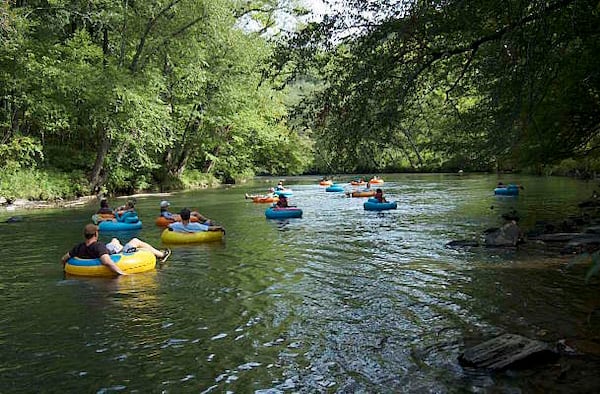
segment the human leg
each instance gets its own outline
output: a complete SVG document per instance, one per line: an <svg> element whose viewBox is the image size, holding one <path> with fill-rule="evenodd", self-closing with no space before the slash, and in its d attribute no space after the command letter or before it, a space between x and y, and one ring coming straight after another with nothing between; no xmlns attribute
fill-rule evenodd
<svg viewBox="0 0 600 394"><path fill-rule="evenodd" d="M207 218L198 212L196 211L192 211L190 215L191 216L196 217L198 220L198 222L209 225L212 223L210 219ZM207 222L209 223L206 223Z"/></svg>
<svg viewBox="0 0 600 394"><path fill-rule="evenodd" d="M123 246L117 238L112 238L110 242L106 244L107 249L108 249L110 254L116 254L120 253L123 249L124 248Z"/></svg>
<svg viewBox="0 0 600 394"><path fill-rule="evenodd" d="M163 260L170 255L170 250L167 249L162 251L155 248L151 245L147 243L136 238L132 238L131 240L127 242L126 247L132 247L138 249L143 249L151 251L155 256Z"/></svg>
<svg viewBox="0 0 600 394"><path fill-rule="evenodd" d="M149 244L137 238L133 238L127 242L126 246L132 247L138 249L145 249L150 251L158 257L162 257L162 252L155 248Z"/></svg>

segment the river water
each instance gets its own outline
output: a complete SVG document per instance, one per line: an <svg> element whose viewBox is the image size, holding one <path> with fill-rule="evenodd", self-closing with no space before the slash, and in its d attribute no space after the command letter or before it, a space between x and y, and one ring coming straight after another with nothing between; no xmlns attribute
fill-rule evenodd
<svg viewBox="0 0 600 394"><path fill-rule="evenodd" d="M244 193L261 193L278 180L263 178L241 186L137 198L137 208L145 226L139 232L102 234L102 241L115 234L124 242L133 235L162 248L159 228L154 225L160 199L168 198L174 210L185 206L195 208L227 228L224 242L174 247L170 260L149 273L111 279L64 277L59 259L77 241L97 204L70 209L1 213L2 222L10 215L23 215L23 222L0 225L0 250L2 307L0 337L0 392L234 392L241 393L326 392L331 393L412 392L598 392L598 358L588 354L534 369L493 373L462 368L456 358L465 348L505 332L553 343L562 339L585 344L588 351L599 341L598 280L585 284L586 263L569 264L570 259L539 248L450 250L443 245L453 239L477 239L484 229L502 224L500 214L516 208L525 231L540 220L557 220L579 212L575 204L590 196L596 184L564 178L504 177L501 181L521 183L525 188L519 197L495 197L492 190L500 178L489 175L386 175L383 188L388 199L398 201L398 210L379 213L363 211L363 199L325 192L315 176L286 179L294 194L289 201L305 210L303 218L278 221L264 219L265 204L256 204L244 199ZM111 199L112 206L125 202L121 199Z"/></svg>

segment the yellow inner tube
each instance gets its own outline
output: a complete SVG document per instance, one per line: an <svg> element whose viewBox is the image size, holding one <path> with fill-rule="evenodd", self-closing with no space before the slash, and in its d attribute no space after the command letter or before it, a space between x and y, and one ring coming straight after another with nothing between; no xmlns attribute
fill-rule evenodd
<svg viewBox="0 0 600 394"><path fill-rule="evenodd" d="M169 229L165 229L161 235L161 239L164 243L179 244L183 244L196 243L218 241L223 238L223 231L203 231L191 233L186 233L173 231L169 231Z"/></svg>
<svg viewBox="0 0 600 394"><path fill-rule="evenodd" d="M115 254L110 256L113 261L123 272L130 274L139 273L149 271L154 269L156 264L156 258L152 252L145 250L139 250L133 253L121 254ZM65 265L65 272L72 275L83 276L106 277L115 276L115 273L101 263L99 259L82 259L74 257L69 259Z"/></svg>

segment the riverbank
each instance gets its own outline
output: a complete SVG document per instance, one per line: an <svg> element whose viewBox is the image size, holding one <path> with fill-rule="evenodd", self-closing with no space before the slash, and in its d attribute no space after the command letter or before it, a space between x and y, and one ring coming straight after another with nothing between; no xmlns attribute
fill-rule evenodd
<svg viewBox="0 0 600 394"><path fill-rule="evenodd" d="M89 204L90 202L99 200L97 195L90 195L88 196L84 196L73 199L60 199L51 201L39 200L35 200L17 199L9 201L4 197L0 197L0 211L6 211L8 212L22 210L48 209L65 208L70 208L82 206ZM157 193L141 193L115 197L117 199L124 199L154 196L169 196L173 194L169 192L159 192Z"/></svg>
<svg viewBox="0 0 600 394"><path fill-rule="evenodd" d="M8 200L4 197L0 197L0 204L1 210L6 211L28 210L35 209L62 208L67 208L81 206L88 204L91 201L98 198L94 195L75 198L76 199L59 199L50 201L46 200L32 200L22 199Z"/></svg>

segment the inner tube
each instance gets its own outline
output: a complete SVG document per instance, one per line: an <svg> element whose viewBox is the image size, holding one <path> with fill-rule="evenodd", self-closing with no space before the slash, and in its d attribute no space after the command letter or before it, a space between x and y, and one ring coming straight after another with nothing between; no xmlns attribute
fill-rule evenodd
<svg viewBox="0 0 600 394"><path fill-rule="evenodd" d="M380 202L376 199L372 198L369 198L369 200L363 204L365 210L374 211L379 211L386 210L397 209L397 203L395 202Z"/></svg>
<svg viewBox="0 0 600 394"><path fill-rule="evenodd" d="M264 197L260 197L256 196L258 197L252 197L252 201L255 203L271 203L276 202L279 200L278 196Z"/></svg>
<svg viewBox="0 0 600 394"><path fill-rule="evenodd" d="M272 192L278 196L283 195L286 197L290 197L294 194L293 193L291 189L286 189L284 190L274 190L276 191Z"/></svg>
<svg viewBox="0 0 600 394"><path fill-rule="evenodd" d="M376 192L375 190L369 190L367 191L356 191L349 193L349 196L354 197L371 197L375 196Z"/></svg>
<svg viewBox="0 0 600 394"><path fill-rule="evenodd" d="M294 218L301 218L303 213L302 209L296 208L297 207L280 208L274 207L270 207L265 211L265 215L267 219L271 219Z"/></svg>
<svg viewBox="0 0 600 394"><path fill-rule="evenodd" d="M106 231L137 230L142 228L142 221L138 221L134 223L119 222L109 221L103 221L98 224L98 231Z"/></svg>
<svg viewBox="0 0 600 394"><path fill-rule="evenodd" d="M192 233L188 233L172 231L165 229L161 234L161 239L164 243L171 244L186 244L208 242L218 241L222 240L224 235L223 231L201 231Z"/></svg>
<svg viewBox="0 0 600 394"><path fill-rule="evenodd" d="M343 186L337 185L338 184L334 184L326 188L326 192L343 192L344 190Z"/></svg>
<svg viewBox="0 0 600 394"><path fill-rule="evenodd" d="M515 196L519 194L519 187L511 184L506 187L498 187L494 189L494 194L497 195L506 195Z"/></svg>
<svg viewBox="0 0 600 394"><path fill-rule="evenodd" d="M381 179L372 179L368 181L370 182L368 183L375 184L382 184L385 182Z"/></svg>
<svg viewBox="0 0 600 394"><path fill-rule="evenodd" d="M160 216L156 218L155 223L157 226L162 227L166 227L170 224L175 222L175 220L164 218L166 217ZM190 217L190 222L197 222L199 221L197 217L193 216Z"/></svg>
<svg viewBox="0 0 600 394"><path fill-rule="evenodd" d="M95 213L97 214L92 215L92 222L97 225L99 223L103 221L111 221L115 219L115 215L113 214L99 213Z"/></svg>
<svg viewBox="0 0 600 394"><path fill-rule="evenodd" d="M154 254L147 250L138 250L133 253L122 253L110 255L111 260L124 272L130 274L139 273L149 271L155 269L156 259ZM108 277L115 276L115 273L101 263L99 259L84 259L73 257L66 262L64 269L66 273L79 276Z"/></svg>
<svg viewBox="0 0 600 394"><path fill-rule="evenodd" d="M131 223L135 223L139 221L139 217L135 211L126 211L121 214L116 214L116 218L118 222Z"/></svg>

